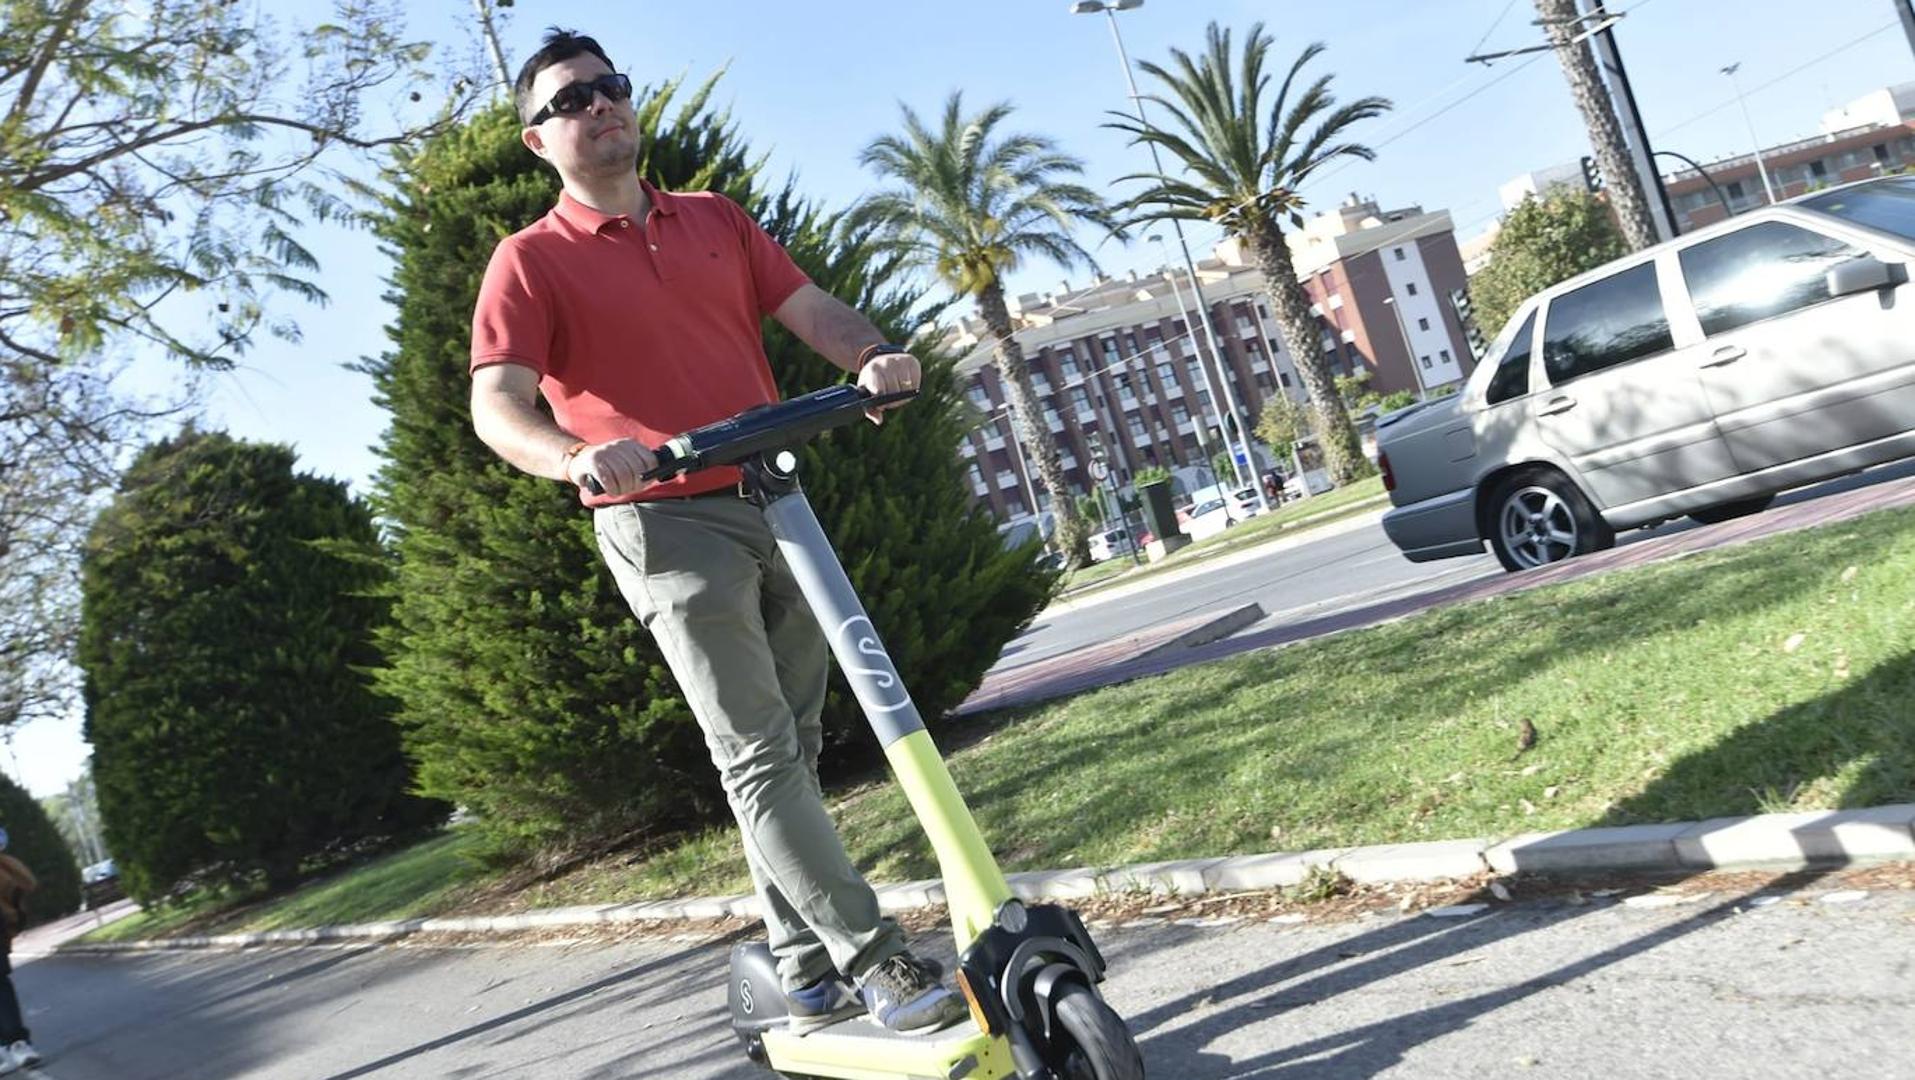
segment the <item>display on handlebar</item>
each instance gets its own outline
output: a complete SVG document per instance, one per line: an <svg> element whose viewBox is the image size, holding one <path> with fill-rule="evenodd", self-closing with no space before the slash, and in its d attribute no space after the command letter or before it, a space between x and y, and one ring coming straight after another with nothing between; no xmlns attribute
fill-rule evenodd
<svg viewBox="0 0 1915 1080"><path fill-rule="evenodd" d="M854 385L837 385L780 402L753 407L724 420L683 432L653 450L659 466L643 478L648 481L659 481L713 467L736 465L764 452L795 447L824 431L847 423L871 409L915 397L915 390L873 395ZM604 493L596 478L587 476L587 486L595 495Z"/></svg>

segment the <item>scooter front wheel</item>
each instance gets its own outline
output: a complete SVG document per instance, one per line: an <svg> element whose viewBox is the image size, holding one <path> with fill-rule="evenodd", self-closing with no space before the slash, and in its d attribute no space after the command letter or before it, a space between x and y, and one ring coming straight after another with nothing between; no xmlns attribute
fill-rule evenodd
<svg viewBox="0 0 1915 1080"><path fill-rule="evenodd" d="M1052 1003L1059 1031L1053 1037L1053 1058L1063 1080L1145 1080L1143 1060L1131 1034L1121 1018L1104 1001L1088 988L1075 983L1066 983Z"/></svg>

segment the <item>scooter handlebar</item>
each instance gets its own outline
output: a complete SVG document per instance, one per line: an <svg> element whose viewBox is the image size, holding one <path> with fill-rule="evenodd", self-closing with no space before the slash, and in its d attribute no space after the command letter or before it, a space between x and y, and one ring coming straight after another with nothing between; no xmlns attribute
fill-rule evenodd
<svg viewBox="0 0 1915 1080"><path fill-rule="evenodd" d="M799 396L786 401L755 406L726 419L687 431L651 449L659 465L641 478L647 481L659 481L709 468L737 464L766 451L791 448L824 431L850 422L868 410L916 397L916 389L874 395L855 385L839 385ZM584 476L586 489L597 496L605 493L596 476Z"/></svg>

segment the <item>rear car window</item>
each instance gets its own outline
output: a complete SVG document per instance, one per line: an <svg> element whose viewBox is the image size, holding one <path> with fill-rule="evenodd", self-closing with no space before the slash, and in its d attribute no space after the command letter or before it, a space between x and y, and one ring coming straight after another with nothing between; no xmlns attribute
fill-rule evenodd
<svg viewBox="0 0 1915 1080"><path fill-rule="evenodd" d="M1915 239L1915 181L1898 179L1839 190L1807 199L1800 206L1908 239Z"/></svg>
<svg viewBox="0 0 1915 1080"><path fill-rule="evenodd" d="M1837 239L1784 222L1766 222L1697 244L1679 253L1683 275L1705 334L1713 335L1829 300L1826 272L1835 265L1864 253Z"/></svg>
<svg viewBox="0 0 1915 1080"><path fill-rule="evenodd" d="M1544 364L1552 383L1556 384L1673 348L1673 340L1659 292L1654 263L1645 263L1563 294L1550 301L1544 326Z"/></svg>
<svg viewBox="0 0 1915 1080"><path fill-rule="evenodd" d="M1512 339L1499 360L1486 392L1486 403L1492 405L1526 395L1529 391L1529 373L1531 364L1533 333L1536 315L1533 310Z"/></svg>

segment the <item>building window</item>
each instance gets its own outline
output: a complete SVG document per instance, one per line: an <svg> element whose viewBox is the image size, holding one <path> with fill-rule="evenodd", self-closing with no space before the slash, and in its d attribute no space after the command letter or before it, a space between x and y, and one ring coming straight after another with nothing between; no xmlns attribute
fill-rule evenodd
<svg viewBox="0 0 1915 1080"><path fill-rule="evenodd" d="M1281 385L1287 388L1292 385L1292 381L1288 372L1280 372L1279 375Z"/></svg>
<svg viewBox="0 0 1915 1080"><path fill-rule="evenodd" d="M1087 390L1081 386L1071 388L1071 400L1077 411L1081 413L1089 413L1093 411Z"/></svg>
<svg viewBox="0 0 1915 1080"><path fill-rule="evenodd" d="M1190 416L1188 409L1181 403L1174 403L1171 408L1171 415L1174 422L1179 426L1189 422Z"/></svg>
<svg viewBox="0 0 1915 1080"><path fill-rule="evenodd" d="M1452 358L1450 352L1447 350L1439 350L1440 359L1443 363L1448 364L1452 362Z"/></svg>
<svg viewBox="0 0 1915 1080"><path fill-rule="evenodd" d="M1876 161L1881 164L1887 164L1890 159L1888 148L1886 144L1876 144L1871 147Z"/></svg>
<svg viewBox="0 0 1915 1080"><path fill-rule="evenodd" d="M1115 337L1102 339L1100 345L1102 349L1104 364L1106 368L1115 367L1119 362L1119 348Z"/></svg>
<svg viewBox="0 0 1915 1080"><path fill-rule="evenodd" d="M1168 362L1158 363L1157 370L1159 381L1167 388L1174 388L1179 385L1174 365Z"/></svg>
<svg viewBox="0 0 1915 1080"><path fill-rule="evenodd" d="M1825 178L1827 174L1827 170L1825 161L1821 159L1817 159L1808 164L1809 175L1816 179L1821 179Z"/></svg>
<svg viewBox="0 0 1915 1080"><path fill-rule="evenodd" d="M1145 440L1148 436L1146 426L1141 416L1135 412L1127 415L1128 428L1132 436L1138 440Z"/></svg>
<svg viewBox="0 0 1915 1080"><path fill-rule="evenodd" d="M1726 188L1726 193L1729 199L1733 201L1744 199L1744 189L1741 181L1731 181Z"/></svg>
<svg viewBox="0 0 1915 1080"><path fill-rule="evenodd" d="M1394 248L1394 256L1397 261L1406 261L1406 256L1403 248L1401 247Z"/></svg>
<svg viewBox="0 0 1915 1080"><path fill-rule="evenodd" d="M1412 281L1406 284L1407 295L1414 296L1418 295L1418 285Z"/></svg>
<svg viewBox="0 0 1915 1080"><path fill-rule="evenodd" d="M1076 363L1073 352L1067 349L1057 353L1058 370L1063 378L1076 377L1079 373L1079 369Z"/></svg>
<svg viewBox="0 0 1915 1080"><path fill-rule="evenodd" d="M1428 318L1418 318L1418 326L1419 330L1424 331L1430 330L1430 324Z"/></svg>
<svg viewBox="0 0 1915 1080"><path fill-rule="evenodd" d="M1423 368L1428 369L1432 367L1431 358L1427 355L1420 356L1420 361Z"/></svg>

